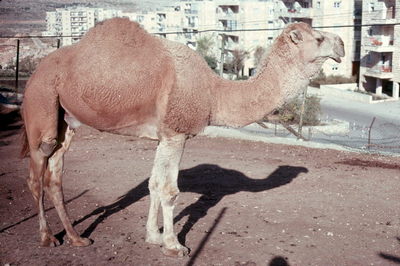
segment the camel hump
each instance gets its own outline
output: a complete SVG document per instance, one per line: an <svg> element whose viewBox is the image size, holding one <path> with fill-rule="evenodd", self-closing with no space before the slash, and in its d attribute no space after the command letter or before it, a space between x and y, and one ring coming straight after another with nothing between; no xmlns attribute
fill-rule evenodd
<svg viewBox="0 0 400 266"><path fill-rule="evenodd" d="M102 44L109 42L118 43L122 43L128 46L134 46L140 43L145 42L153 37L149 34L136 22L131 21L127 18L112 18L99 23L94 27L89 30L78 44L82 46Z"/></svg>

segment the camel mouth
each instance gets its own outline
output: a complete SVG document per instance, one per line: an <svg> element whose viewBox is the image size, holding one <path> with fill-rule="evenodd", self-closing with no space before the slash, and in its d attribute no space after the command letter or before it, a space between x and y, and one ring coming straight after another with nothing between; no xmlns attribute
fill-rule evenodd
<svg viewBox="0 0 400 266"><path fill-rule="evenodd" d="M334 56L329 57L338 63L341 63L342 61L340 57L341 56L336 56L338 55Z"/></svg>

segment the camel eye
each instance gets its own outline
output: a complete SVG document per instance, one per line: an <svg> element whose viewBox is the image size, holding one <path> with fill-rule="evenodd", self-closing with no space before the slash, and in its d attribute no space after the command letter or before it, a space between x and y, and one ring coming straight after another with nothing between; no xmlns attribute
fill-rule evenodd
<svg viewBox="0 0 400 266"><path fill-rule="evenodd" d="M317 38L316 39L318 43L319 44L320 44L324 41L324 37L322 36Z"/></svg>

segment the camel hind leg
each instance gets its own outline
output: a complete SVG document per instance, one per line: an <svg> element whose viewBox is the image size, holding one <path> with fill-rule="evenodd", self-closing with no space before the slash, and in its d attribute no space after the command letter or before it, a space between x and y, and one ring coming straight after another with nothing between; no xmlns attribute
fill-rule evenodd
<svg viewBox="0 0 400 266"><path fill-rule="evenodd" d="M55 246L59 245L59 241L54 237L49 227L45 216L44 203L43 181L43 177L45 170L47 162L46 161L46 157L42 154L40 150L32 151L31 149L30 162L30 172L29 177L27 180L28 185L31 191L36 204L38 209L39 227L40 240L41 246Z"/></svg>
<svg viewBox="0 0 400 266"><path fill-rule="evenodd" d="M32 105L29 99L24 101L23 115L25 126L25 137L29 146L30 160L30 172L27 181L28 186L30 189L38 210L40 241L42 246L55 246L60 244L54 236L53 236L46 220L44 208L44 176L47 168L48 158L53 152L57 145L57 110L55 110L55 114L45 120L40 118L41 110L35 112L30 109Z"/></svg>
<svg viewBox="0 0 400 266"><path fill-rule="evenodd" d="M91 241L89 239L80 237L76 231L73 227L68 214L65 206L63 193L62 188L62 176L64 156L65 153L69 148L72 138L74 134L74 130L69 128L63 120L59 135L59 143L60 143L54 153L49 158L45 175L44 184L46 191L53 203L61 221L64 227L68 238L70 242L73 246L86 246L91 244Z"/></svg>

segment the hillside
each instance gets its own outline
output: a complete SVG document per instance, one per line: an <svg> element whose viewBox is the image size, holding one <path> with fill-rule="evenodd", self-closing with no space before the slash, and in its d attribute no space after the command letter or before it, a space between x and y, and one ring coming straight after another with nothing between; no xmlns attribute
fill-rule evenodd
<svg viewBox="0 0 400 266"><path fill-rule="evenodd" d="M175 1L165 0L160 1L150 0L143 1L133 0L119 0L115 1L107 0L94 1L84 0L52 0L48 1L42 0L2 0L0 3L0 36L5 36L19 34L34 34L46 30L45 20L46 12L55 10L56 8L60 8L77 5L82 5L90 7L96 7L120 9L126 11L134 11L140 9L151 9L172 3Z"/></svg>

